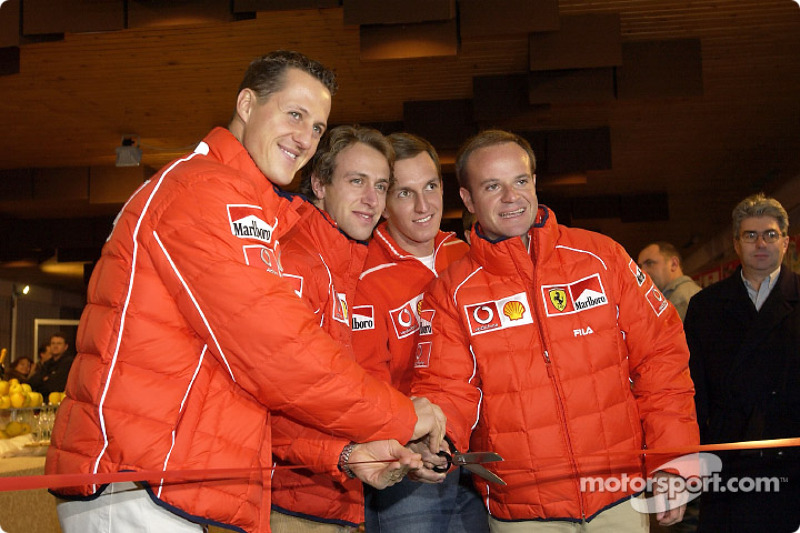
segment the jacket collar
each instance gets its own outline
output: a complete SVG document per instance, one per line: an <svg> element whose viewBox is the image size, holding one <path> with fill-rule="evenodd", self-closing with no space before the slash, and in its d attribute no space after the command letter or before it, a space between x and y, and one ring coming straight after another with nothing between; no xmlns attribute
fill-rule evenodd
<svg viewBox="0 0 800 533"><path fill-rule="evenodd" d="M557 221L555 215L549 208L540 204L535 222L528 231L529 241L529 249L525 248L522 239L515 237L508 237L495 240L491 240L483 234L480 224L476 224L473 230L470 254L475 261L492 274L501 275L517 275L521 272L532 272L533 263L541 263L548 260L555 248L559 232Z"/></svg>
<svg viewBox="0 0 800 533"><path fill-rule="evenodd" d="M395 240L388 231L388 223L384 220L375 230L373 234L373 240L383 249L387 256L396 261L418 260L418 258L412 254L407 253ZM434 238L434 255L437 259L444 243L454 239L456 235L452 232L444 232L440 230Z"/></svg>

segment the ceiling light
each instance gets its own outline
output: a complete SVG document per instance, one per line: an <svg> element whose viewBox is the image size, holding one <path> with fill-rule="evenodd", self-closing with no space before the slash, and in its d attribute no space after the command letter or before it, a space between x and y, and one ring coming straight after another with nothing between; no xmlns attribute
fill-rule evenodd
<svg viewBox="0 0 800 533"><path fill-rule="evenodd" d="M140 139L138 135L127 135L122 137L121 146L116 148L116 167L132 167L139 166L141 162L142 151L140 147Z"/></svg>

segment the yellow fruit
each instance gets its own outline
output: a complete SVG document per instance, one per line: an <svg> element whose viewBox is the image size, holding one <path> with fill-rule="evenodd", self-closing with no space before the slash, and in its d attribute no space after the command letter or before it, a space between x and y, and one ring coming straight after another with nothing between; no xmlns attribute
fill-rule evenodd
<svg viewBox="0 0 800 533"><path fill-rule="evenodd" d="M30 402L30 406L33 407L38 407L42 405L43 403L43 397L41 393L36 392L32 392L29 394Z"/></svg>
<svg viewBox="0 0 800 533"><path fill-rule="evenodd" d="M19 392L15 392L10 395L10 402L12 408L20 408L24 406L27 396Z"/></svg>
<svg viewBox="0 0 800 533"><path fill-rule="evenodd" d="M4 396L0 396L0 409L6 409L10 408L11 404L9 395L2 395Z"/></svg>
<svg viewBox="0 0 800 533"><path fill-rule="evenodd" d="M10 385L8 381L4 380L0 380L0 396L8 395L9 393L9 389Z"/></svg>
<svg viewBox="0 0 800 533"><path fill-rule="evenodd" d="M21 385L16 379L12 379L9 383L10 383L9 392L10 396L16 393L23 393L23 390Z"/></svg>
<svg viewBox="0 0 800 533"><path fill-rule="evenodd" d="M62 398L61 393L57 392L51 392L48 397L48 403L51 405L59 405L61 401Z"/></svg>
<svg viewBox="0 0 800 533"><path fill-rule="evenodd" d="M22 434L23 425L16 421L13 421L8 423L5 429L5 433L12 438Z"/></svg>
<svg viewBox="0 0 800 533"><path fill-rule="evenodd" d="M22 383L21 386L24 392L28 394L32 393L32 389L30 385L26 383Z"/></svg>
<svg viewBox="0 0 800 533"><path fill-rule="evenodd" d="M21 423L21 430L20 435L25 435L31 433L31 426L27 423Z"/></svg>

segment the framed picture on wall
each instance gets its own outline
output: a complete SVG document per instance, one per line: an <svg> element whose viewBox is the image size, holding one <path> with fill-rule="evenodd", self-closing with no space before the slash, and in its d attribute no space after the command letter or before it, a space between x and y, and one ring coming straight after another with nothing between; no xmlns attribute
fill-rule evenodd
<svg viewBox="0 0 800 533"><path fill-rule="evenodd" d="M49 341L51 335L60 332L66 335L66 341L69 346L66 352L72 355L76 354L75 345L79 320L73 319L48 319L38 318L34 320L34 347L36 351L34 356L35 360L34 362L38 362L39 357L38 348L41 344Z"/></svg>

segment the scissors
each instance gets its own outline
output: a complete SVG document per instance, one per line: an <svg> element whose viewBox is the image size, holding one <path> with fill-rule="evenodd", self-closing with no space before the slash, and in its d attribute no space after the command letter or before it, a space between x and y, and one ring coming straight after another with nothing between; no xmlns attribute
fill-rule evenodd
<svg viewBox="0 0 800 533"><path fill-rule="evenodd" d="M503 485L507 484L498 476L484 467L481 463L495 462L504 460L500 455L494 452L474 452L462 453L458 452L449 437L445 436L445 441L448 443L451 453L440 451L436 455L446 458L447 462L446 466L435 466L432 468L435 472L442 473L446 472L454 465L463 467L473 473L489 481Z"/></svg>

